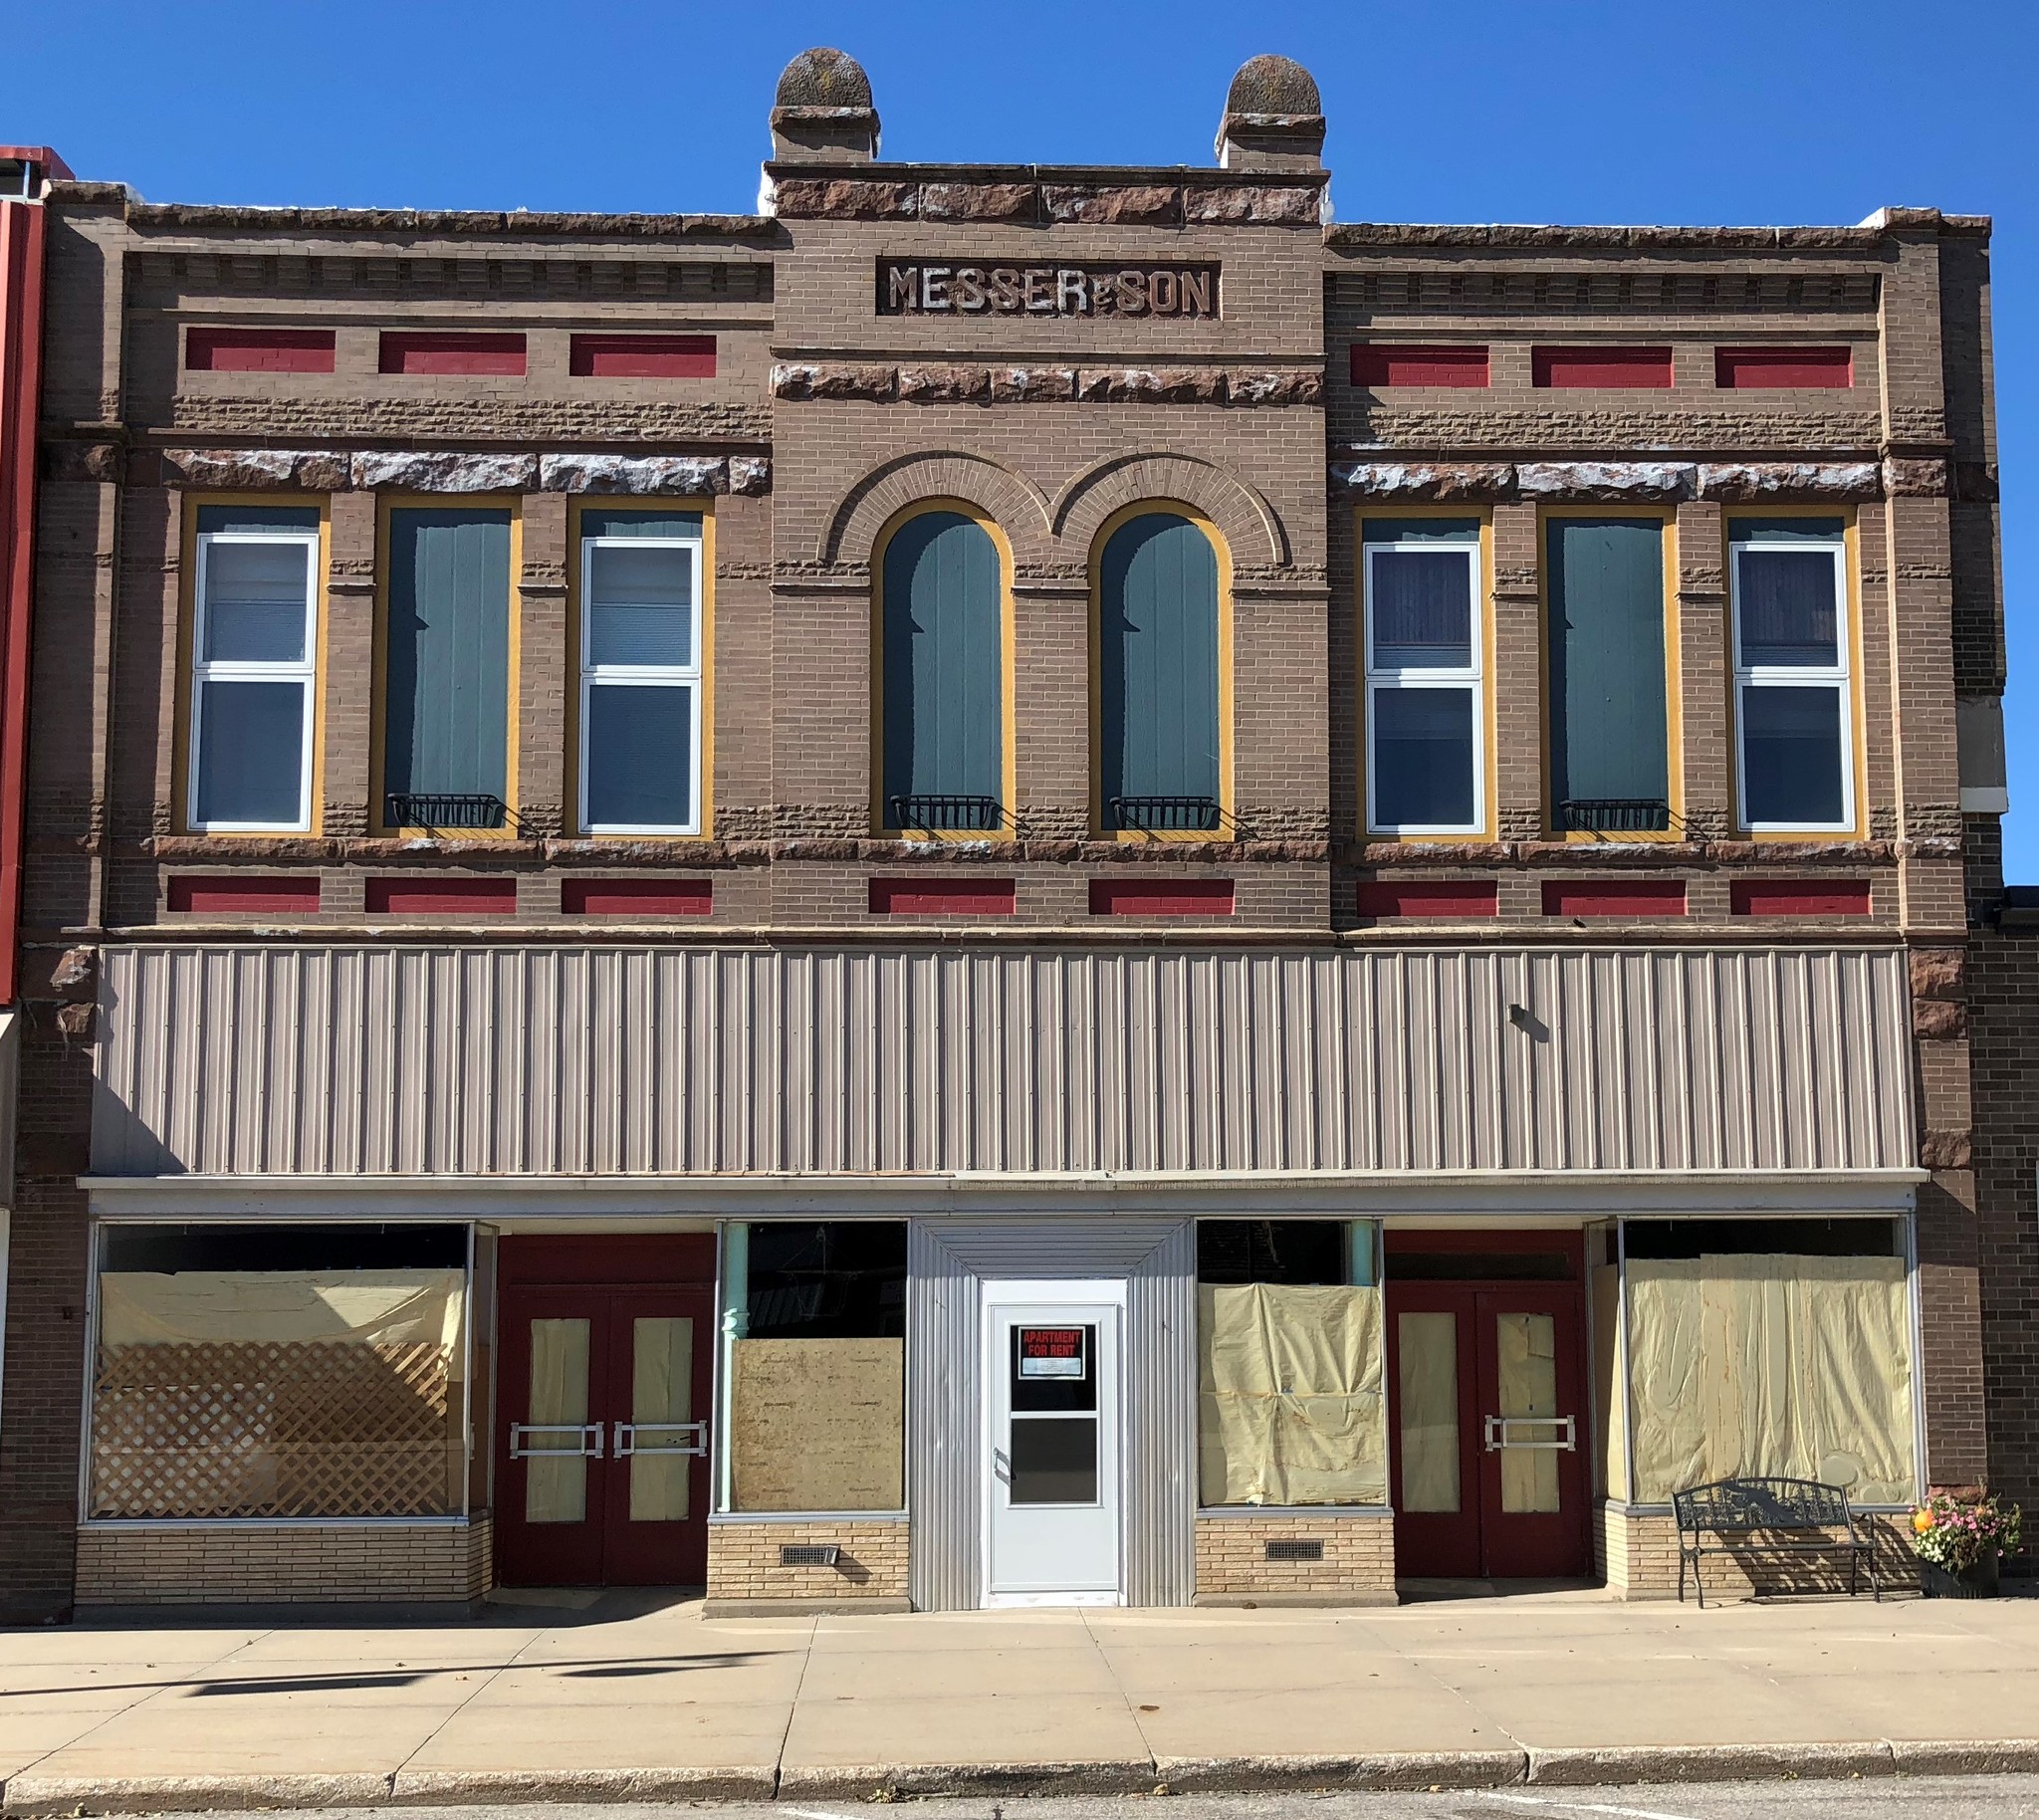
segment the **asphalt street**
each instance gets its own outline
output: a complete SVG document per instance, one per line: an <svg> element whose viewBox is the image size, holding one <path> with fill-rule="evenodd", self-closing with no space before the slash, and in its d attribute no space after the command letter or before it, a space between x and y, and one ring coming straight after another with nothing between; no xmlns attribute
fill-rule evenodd
<svg viewBox="0 0 2039 1820"><path fill-rule="evenodd" d="M921 1798L888 1803L912 1808L912 1820L1854 1820L1855 1816L1932 1815L1935 1820L2039 1820L2039 1775L1958 1778L1882 1777L1834 1781L1739 1782L1577 1789L1239 1795L1041 1797L1010 1800ZM292 1820L361 1820L365 1811L382 1820L870 1820L878 1801L769 1804L450 1806L300 1810Z"/></svg>

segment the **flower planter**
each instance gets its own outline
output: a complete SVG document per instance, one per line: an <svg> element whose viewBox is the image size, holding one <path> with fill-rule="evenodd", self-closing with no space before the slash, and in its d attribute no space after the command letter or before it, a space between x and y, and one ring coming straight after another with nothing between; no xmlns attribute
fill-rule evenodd
<svg viewBox="0 0 2039 1820"><path fill-rule="evenodd" d="M1966 1568L1951 1570L1924 1560L1919 1561L1922 1594L1927 1598L1977 1599L1997 1597L1999 1588L2000 1555L1992 1549Z"/></svg>

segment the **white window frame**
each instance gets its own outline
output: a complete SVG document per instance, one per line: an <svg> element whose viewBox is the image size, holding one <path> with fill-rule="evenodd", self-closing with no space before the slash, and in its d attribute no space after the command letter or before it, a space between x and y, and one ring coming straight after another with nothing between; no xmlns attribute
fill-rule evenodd
<svg viewBox="0 0 2039 1820"><path fill-rule="evenodd" d="M1369 832L1392 835L1476 834L1485 830L1487 813L1485 767L1486 707L1483 674L1484 615L1482 547L1478 541L1458 542L1400 539L1371 540L1363 537L1361 549L1365 735L1364 752L1366 824ZM1472 693L1473 819L1464 823L1383 823L1377 814L1376 696L1384 691L1412 691L1425 688ZM1470 568L1469 664L1457 667L1378 668L1374 659L1374 564L1378 557L1418 551L1428 553L1449 552L1465 556Z"/></svg>
<svg viewBox="0 0 2039 1820"><path fill-rule="evenodd" d="M1851 665L1853 632L1845 536L1818 542L1757 534L1731 539L1729 550L1729 600L1734 710L1734 761L1738 825L1746 832L1853 833L1858 822L1855 784L1855 721ZM1749 818L1746 784L1746 719L1743 704L1749 689L1792 686L1834 687L1838 695L1842 818L1835 821L1756 821ZM1742 658L1740 563L1743 552L1786 551L1804 555L1823 553L1831 557L1835 591L1836 660L1831 666L1749 665Z"/></svg>
<svg viewBox="0 0 2039 1820"><path fill-rule="evenodd" d="M703 589L702 537L607 537L591 534L580 539L578 777L576 796L579 830L586 834L692 835L700 831L702 791L703 647L706 604ZM689 763L690 793L686 820L681 824L594 822L589 814L589 748L591 696L596 686L687 686L690 690ZM593 621L592 569L595 551L606 548L681 550L689 554L692 591L689 662L683 665L596 665L590 656Z"/></svg>
<svg viewBox="0 0 2039 1820"><path fill-rule="evenodd" d="M189 725L187 729L187 826L197 832L306 831L311 825L317 702L318 646L322 534L318 527L198 533L192 633ZM298 815L289 822L201 820L199 809L201 782L200 753L207 682L296 682L303 688L303 737ZM208 661L205 657L210 609L209 576L211 549L220 544L300 546L307 550L304 658L295 662Z"/></svg>

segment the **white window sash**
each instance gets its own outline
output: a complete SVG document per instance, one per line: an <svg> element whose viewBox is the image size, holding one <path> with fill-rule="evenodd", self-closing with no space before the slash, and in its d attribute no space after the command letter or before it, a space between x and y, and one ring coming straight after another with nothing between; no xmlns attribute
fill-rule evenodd
<svg viewBox="0 0 2039 1820"><path fill-rule="evenodd" d="M1757 537L1732 543L1729 566L1731 654L1733 663L1734 751L1737 819L1745 832L1848 833L1856 828L1854 708L1850 657L1853 633L1849 604L1845 544L1822 545ZM1820 687L1833 689L1837 697L1841 818L1835 821L1750 820L1747 801L1745 692L1767 687ZM1743 552L1786 551L1803 554L1825 553L1832 560L1835 600L1835 662L1821 665L1747 664L1742 655L1740 561Z"/></svg>
<svg viewBox="0 0 2039 1820"><path fill-rule="evenodd" d="M187 826L202 832L305 831L311 826L311 799L316 714L320 572L320 533L313 529L279 528L265 531L200 533L197 537L189 720L187 732ZM202 780L200 761L207 682L297 683L301 689L302 711L298 815L291 822L202 820L199 811ZM303 660L291 661L205 660L211 606L209 595L210 550L218 544L300 546L307 550Z"/></svg>
<svg viewBox="0 0 2039 1820"><path fill-rule="evenodd" d="M698 538L581 538L578 777L578 824L581 832L593 834L691 834L699 831L701 795L702 661L705 609L702 581L702 541ZM680 823L595 822L591 817L589 799L589 743L593 692L597 686L687 687L690 797L685 821ZM690 645L687 663L675 665L596 664L591 655L593 624L593 564L595 553L603 548L680 550L687 554L690 573Z"/></svg>
<svg viewBox="0 0 2039 1820"><path fill-rule="evenodd" d="M1366 817L1368 833L1410 835L1478 833L1485 828L1483 626L1480 549L1476 544L1402 542L1362 544L1365 740ZM1384 823L1377 813L1376 716L1374 705L1378 693L1428 687L1464 691L1472 695L1471 732L1473 818L1464 823ZM1448 552L1464 556L1469 569L1469 662L1456 666L1376 666L1374 627L1374 565L1377 557L1401 551Z"/></svg>

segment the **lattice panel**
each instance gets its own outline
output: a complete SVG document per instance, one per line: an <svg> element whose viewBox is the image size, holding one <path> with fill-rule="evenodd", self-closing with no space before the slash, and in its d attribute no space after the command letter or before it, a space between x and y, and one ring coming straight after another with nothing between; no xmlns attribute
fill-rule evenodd
<svg viewBox="0 0 2039 1820"><path fill-rule="evenodd" d="M454 1510L459 1488L457 1430L445 1351L434 1345L368 1345L323 1342L132 1344L101 1348L94 1403L92 1514L105 1517L438 1515Z"/></svg>

